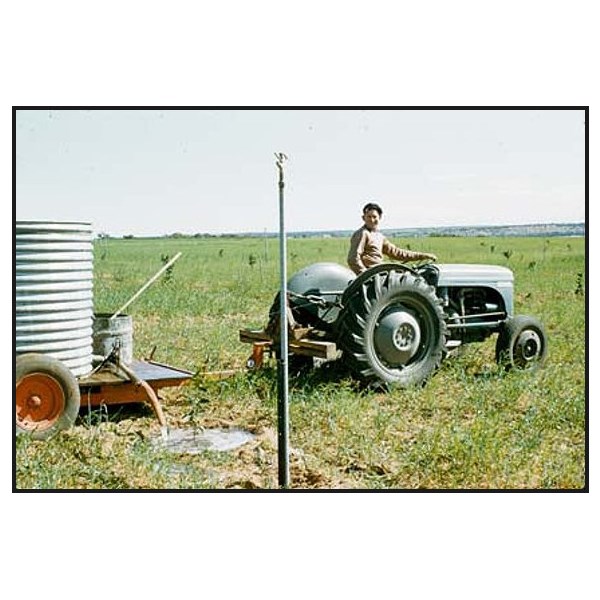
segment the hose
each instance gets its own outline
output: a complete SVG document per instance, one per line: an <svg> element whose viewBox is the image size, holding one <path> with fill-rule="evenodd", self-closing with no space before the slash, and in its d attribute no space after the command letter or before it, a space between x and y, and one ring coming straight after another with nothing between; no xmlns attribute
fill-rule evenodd
<svg viewBox="0 0 600 600"><path fill-rule="evenodd" d="M166 439L168 431L167 423L159 401L154 390L148 383L137 376L134 371L120 361L119 359L117 362L117 367L123 371L137 386L141 386L145 391L161 426L161 431L162 437Z"/></svg>

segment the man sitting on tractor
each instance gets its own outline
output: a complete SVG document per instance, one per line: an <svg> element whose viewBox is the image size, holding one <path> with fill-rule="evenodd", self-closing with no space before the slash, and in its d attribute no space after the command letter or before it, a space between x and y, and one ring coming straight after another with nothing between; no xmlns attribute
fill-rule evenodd
<svg viewBox="0 0 600 600"><path fill-rule="evenodd" d="M437 257L433 254L412 251L399 248L388 241L378 228L382 215L382 209L378 204L370 202L364 206L362 217L364 224L361 228L354 232L351 238L350 247L347 260L349 266L357 275L378 264L382 263L384 255L401 262L417 261L426 259L436 261Z"/></svg>

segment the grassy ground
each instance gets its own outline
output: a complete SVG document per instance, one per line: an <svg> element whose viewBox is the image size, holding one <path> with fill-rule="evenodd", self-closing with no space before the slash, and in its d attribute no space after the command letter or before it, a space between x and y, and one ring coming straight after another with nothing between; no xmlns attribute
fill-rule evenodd
<svg viewBox="0 0 600 600"><path fill-rule="evenodd" d="M399 390L384 394L363 390L337 362L304 373L291 379L290 402L291 483L293 488L398 489L576 489L585 485L585 250L582 238L424 238L395 240L400 246L436 252L441 262L473 262L506 265L514 270L516 280L515 313L535 315L544 323L550 341L546 367L534 373L504 372L494 363L494 339L462 348L458 355L447 360L423 389ZM147 291L129 309L134 321L134 356L144 358L155 348L154 359L196 372L239 368L239 374L218 382L198 375L185 388L164 390L163 406L170 428L242 428L255 434L254 440L235 451L177 455L156 447L159 426L150 408L139 406L89 411L83 408L76 426L43 443L19 436L16 446L16 481L18 489L148 489L277 488L277 400L275 364L251 374L243 369L251 347L238 342L239 328L264 326L279 281L277 240L212 238L208 239L104 240L95 243L95 311L111 312L123 303L176 252L184 253L169 273ZM289 274L313 262L330 261L344 264L348 239L289 239Z"/></svg>

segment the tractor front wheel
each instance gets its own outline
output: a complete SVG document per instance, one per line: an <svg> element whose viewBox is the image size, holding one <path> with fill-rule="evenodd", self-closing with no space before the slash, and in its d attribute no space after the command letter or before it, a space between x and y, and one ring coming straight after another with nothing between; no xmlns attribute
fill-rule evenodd
<svg viewBox="0 0 600 600"><path fill-rule="evenodd" d="M503 325L498 336L496 346L496 361L507 370L514 368L525 370L534 369L540 366L546 358L547 352L547 338L542 324L535 318L528 316L516 316L507 320Z"/></svg>

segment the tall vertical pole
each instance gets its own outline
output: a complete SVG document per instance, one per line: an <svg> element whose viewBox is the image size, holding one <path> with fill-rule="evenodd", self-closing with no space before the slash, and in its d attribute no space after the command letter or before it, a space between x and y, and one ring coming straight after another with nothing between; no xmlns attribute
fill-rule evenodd
<svg viewBox="0 0 600 600"><path fill-rule="evenodd" d="M264 232L264 260L266 264L268 261L268 244L267 231L265 227Z"/></svg>
<svg viewBox="0 0 600 600"><path fill-rule="evenodd" d="M283 488L289 487L289 413L288 386L288 329L287 306L287 254L284 209L284 181L283 162L288 158L282 153L276 153L276 162L279 172L279 181L280 269L280 301L279 305L280 321L280 354L278 362L278 478L279 486Z"/></svg>

